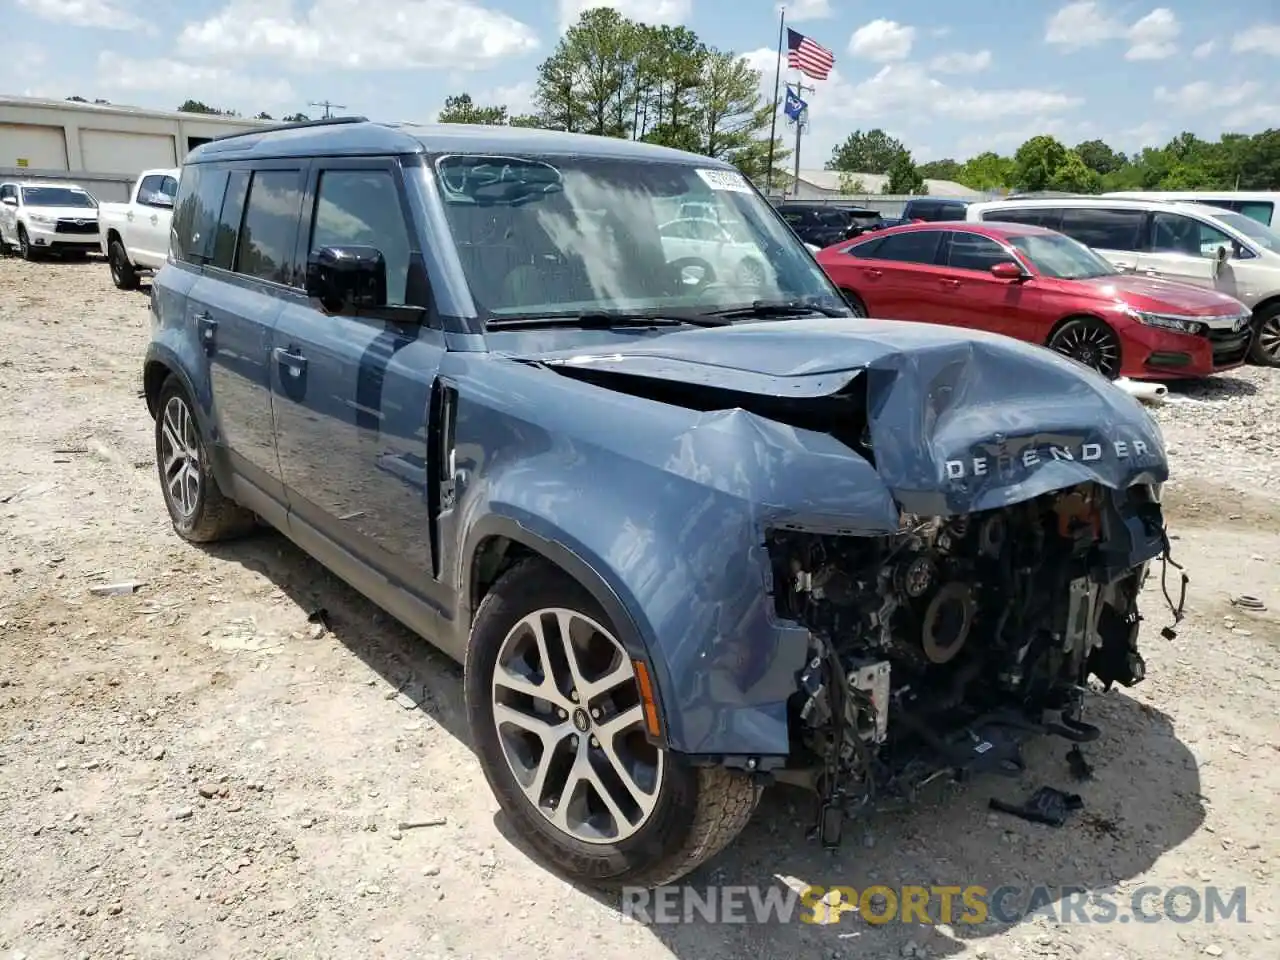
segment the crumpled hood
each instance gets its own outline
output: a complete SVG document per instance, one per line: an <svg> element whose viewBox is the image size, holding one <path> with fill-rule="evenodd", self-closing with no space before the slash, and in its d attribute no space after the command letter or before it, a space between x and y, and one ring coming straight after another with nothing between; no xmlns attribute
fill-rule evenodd
<svg viewBox="0 0 1280 960"><path fill-rule="evenodd" d="M1090 480L1118 490L1138 482L1159 483L1168 479L1167 459L1158 427L1139 402L1094 372L1048 350L998 335L916 323L819 317L684 331L633 342L601 344L520 357L604 386L643 394L645 380L684 384L686 391L707 391L727 407L751 408L755 397L817 403L838 394L862 391L871 451L877 473L905 511L943 515L997 508Z"/></svg>

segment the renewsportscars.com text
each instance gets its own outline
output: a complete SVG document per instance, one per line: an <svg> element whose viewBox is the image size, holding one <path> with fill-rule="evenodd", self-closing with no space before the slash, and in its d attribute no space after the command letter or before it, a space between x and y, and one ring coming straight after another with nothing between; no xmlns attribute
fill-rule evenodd
<svg viewBox="0 0 1280 960"><path fill-rule="evenodd" d="M1038 916L1065 924L1246 922L1246 888L1140 886L1124 894L1114 890L1041 885L988 887L976 885L886 886L807 886L802 888L731 885L700 887L678 885L652 889L627 887L622 891L621 912L623 921L657 925L688 923L783 924L832 924L844 921L877 924L1015 924Z"/></svg>

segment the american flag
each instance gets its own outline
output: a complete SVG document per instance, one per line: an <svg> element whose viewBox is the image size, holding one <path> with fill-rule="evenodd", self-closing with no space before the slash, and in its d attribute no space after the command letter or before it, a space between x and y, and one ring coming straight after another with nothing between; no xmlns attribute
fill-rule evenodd
<svg viewBox="0 0 1280 960"><path fill-rule="evenodd" d="M788 67L799 70L811 79L826 80L836 60L832 52L806 36L788 28Z"/></svg>

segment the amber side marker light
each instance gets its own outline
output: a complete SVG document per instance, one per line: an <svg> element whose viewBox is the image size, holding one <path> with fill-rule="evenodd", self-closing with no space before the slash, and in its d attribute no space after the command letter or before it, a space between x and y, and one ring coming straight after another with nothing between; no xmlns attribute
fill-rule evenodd
<svg viewBox="0 0 1280 960"><path fill-rule="evenodd" d="M650 677L646 664L638 660L633 660L633 667L637 681L640 697L644 712L645 723L648 734L653 737L658 737L660 733L659 717Z"/></svg>

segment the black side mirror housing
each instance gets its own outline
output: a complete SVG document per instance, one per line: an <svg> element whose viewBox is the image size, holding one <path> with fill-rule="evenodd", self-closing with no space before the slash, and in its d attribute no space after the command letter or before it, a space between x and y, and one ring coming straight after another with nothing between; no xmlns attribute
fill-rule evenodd
<svg viewBox="0 0 1280 960"><path fill-rule="evenodd" d="M307 296L325 312L332 314L348 313L385 307L387 303L387 274L385 260L381 251L373 246L326 246L312 252L308 259L305 284Z"/></svg>

